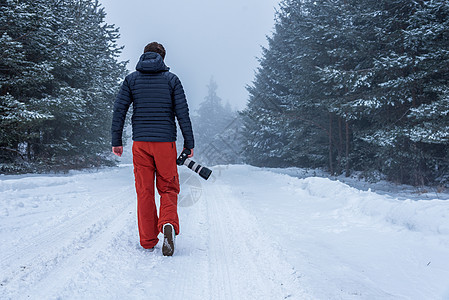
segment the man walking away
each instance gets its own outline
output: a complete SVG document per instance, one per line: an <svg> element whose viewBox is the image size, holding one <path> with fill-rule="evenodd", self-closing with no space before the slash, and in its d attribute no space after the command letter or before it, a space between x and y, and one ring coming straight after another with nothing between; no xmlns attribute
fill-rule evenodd
<svg viewBox="0 0 449 300"><path fill-rule="evenodd" d="M193 156L194 140L187 102L182 85L178 77L170 72L164 61L166 52L163 46L155 41L147 45L136 67L136 71L130 74L125 78L115 102L114 107L112 125L112 152L118 156L123 154L122 135L126 115L131 103L133 104L132 126L133 130L133 144L132 149L136 191L138 204L137 209L139 234L141 247L152 251L158 242L158 235L161 231L164 236L162 251L164 256L171 256L174 252L175 235L179 234L179 223L177 211L177 199L180 189L176 162L177 154L175 141L177 133L175 118L177 118L184 140L184 148L192 150L190 157ZM158 217L154 195L154 184L155 176L157 189L160 196L160 209Z"/></svg>

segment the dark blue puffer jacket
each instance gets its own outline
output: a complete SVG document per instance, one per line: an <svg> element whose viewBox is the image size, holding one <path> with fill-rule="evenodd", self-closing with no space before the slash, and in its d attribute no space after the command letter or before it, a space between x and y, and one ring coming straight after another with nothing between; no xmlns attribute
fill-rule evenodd
<svg viewBox="0 0 449 300"><path fill-rule="evenodd" d="M175 141L177 133L175 118L177 118L184 140L184 147L190 149L194 149L194 140L191 122L189 116L189 110L182 85L178 77L169 71L162 58L159 54L152 52L147 52L142 55L136 67L136 71L130 74L125 78L115 102L111 129L112 135L112 146L122 146L122 133L125 120L126 114L131 103L133 103L133 114L132 118L133 136L133 141L171 142Z"/></svg>

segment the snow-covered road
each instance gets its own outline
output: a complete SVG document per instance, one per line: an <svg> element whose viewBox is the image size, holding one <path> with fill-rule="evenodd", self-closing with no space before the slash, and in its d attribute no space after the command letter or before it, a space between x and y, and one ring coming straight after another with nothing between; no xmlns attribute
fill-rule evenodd
<svg viewBox="0 0 449 300"><path fill-rule="evenodd" d="M224 166L214 168L214 178L204 182L186 168L180 168L181 183L180 208L181 234L177 239L175 256L162 257L160 246L152 253L139 247L136 220L136 202L132 166L124 166L93 172L74 172L65 176L0 176L0 299L284 299L449 299L449 200L399 200L393 197L355 189L337 181L314 177L302 179L247 166Z"/></svg>

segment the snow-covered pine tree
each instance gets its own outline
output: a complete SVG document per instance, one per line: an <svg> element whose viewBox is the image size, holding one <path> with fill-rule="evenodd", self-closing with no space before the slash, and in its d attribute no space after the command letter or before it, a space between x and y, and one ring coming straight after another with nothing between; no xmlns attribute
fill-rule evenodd
<svg viewBox="0 0 449 300"><path fill-rule="evenodd" d="M109 150L109 132L111 109L119 79L125 74L124 64L116 61L120 50L116 43L118 36L117 30L112 26L104 23L105 12L95 0L65 1L40 0L32 2L19 0L7 0L2 2L1 34L21 43L24 61L15 60L18 65L25 61L38 67L47 74L31 74L27 72L15 72L20 83L28 76L32 77L31 84L27 84L25 89L19 89L23 95L20 99L26 105L38 112L43 111L46 117L43 122L35 122L30 126L21 128L21 136L17 135L16 142L10 147L18 153L23 152L22 148L26 148L24 158L41 169L83 167L98 165L107 161L102 157L102 153ZM5 85L10 86L18 86L10 79Z"/></svg>
<svg viewBox="0 0 449 300"><path fill-rule="evenodd" d="M104 24L105 11L96 1L84 0L61 4L54 2L51 8L55 13L52 24L57 28L57 35L54 39L50 54L53 58L55 63L53 74L57 80L53 86L54 96L46 108L54 114L55 118L45 123L45 133L39 146L39 153L46 153L48 162L58 164L63 163L70 167L96 165L101 164L103 160L101 154L109 150L109 130L112 106L116 91L117 83L124 72L124 64L116 62L120 49L116 43L118 33L114 26Z"/></svg>
<svg viewBox="0 0 449 300"><path fill-rule="evenodd" d="M268 37L268 48L262 48L262 56L259 60L260 64L252 85L247 87L249 98L246 109L241 112L244 121L243 134L243 148L246 161L251 164L259 166L279 166L288 165L287 160L293 155L292 150L289 146L295 132L290 130L290 121L287 116L288 97L292 98L289 86L295 83L292 67L292 58L300 58L300 56L295 56L296 50L294 46L295 38L291 33L294 29L289 26L290 22L289 16L295 14L301 14L300 7L294 12L295 6L288 5L296 1L284 1L277 16L275 27L272 37Z"/></svg>
<svg viewBox="0 0 449 300"><path fill-rule="evenodd" d="M442 38L447 29L447 4L443 1L438 2L431 1L413 2L397 0L398 1L380 1L363 3L365 12L359 19L362 23L371 25L363 30L364 34L362 40L369 41L370 46L364 59L367 71L359 75L367 87L352 85L355 90L362 90L356 100L347 103L346 107L356 116L355 137L358 141L359 156L371 153L371 160L376 162L374 166L392 180L416 185L434 181L438 174L434 170L439 169L433 157L443 158L447 152L447 146L437 147L426 142L419 118L412 118L423 104L425 108L430 103L444 99L439 93L448 83L447 76L448 56L444 54L448 46L446 39ZM370 161L359 161L366 168ZM419 130L421 138L413 134ZM369 143L362 148L363 143Z"/></svg>
<svg viewBox="0 0 449 300"><path fill-rule="evenodd" d="M53 116L42 108L42 104L47 100L47 95L44 94L45 86L54 78L50 72L52 66L45 60L36 61L29 55L27 41L28 37L37 32L38 24L41 18L37 11L33 10L30 2L0 1L1 12L0 17L0 123L1 130L0 137L0 170L11 172L18 170L17 163L20 165L29 160L31 150L30 142L35 136L32 128Z"/></svg>
<svg viewBox="0 0 449 300"><path fill-rule="evenodd" d="M316 25L314 40L321 45L319 52L326 53L326 59L317 65L319 79L315 83L317 90L316 96L328 112L329 160L329 170L339 174L343 169L348 177L350 168L357 160L354 150L355 145L353 141L357 126L352 125L357 122L362 111L367 110L360 103L370 103L364 99L369 93L372 79L371 68L369 57L378 45L373 39L375 27L363 20L365 16L372 13L363 1L332 1L314 2L310 11Z"/></svg>
<svg viewBox="0 0 449 300"><path fill-rule="evenodd" d="M410 19L409 26L405 31L405 47L414 51L412 58L413 73L408 76L415 86L412 95L415 99L406 119L410 124L404 134L412 141L419 152L420 159L418 169L414 171L412 179L419 182L424 182L435 179L443 184L449 182L449 51L449 2L442 0L420 2Z"/></svg>
<svg viewBox="0 0 449 300"><path fill-rule="evenodd" d="M329 81L323 74L327 74L330 70L331 75L337 75L340 70L346 70L354 68L356 58L352 57L358 41L354 37L351 12L355 10L350 2L346 1L332 0L334 1L307 1L303 4L306 17L298 20L299 26L306 23L310 30L308 37L301 45L307 45L306 54L310 59L299 64L309 63L309 67L302 77L311 77L311 84L302 88L309 89L312 93L300 102L309 103L309 111L313 111L319 117L314 118L312 125L317 128L315 132L319 133L311 140L317 144L316 148L322 151L327 148L326 165L322 159L321 166L327 165L330 174L339 173L345 168L348 175L349 171L348 157L349 153L349 125L339 109L340 105L345 101L344 97L348 88L341 82L336 85ZM295 115L304 114L304 108L300 107Z"/></svg>
<svg viewBox="0 0 449 300"><path fill-rule="evenodd" d="M331 14L324 11L321 3L295 0L288 0L281 3L275 26L275 31L269 40L269 48L264 50L261 64L252 87L249 87L250 97L247 109L243 112L246 117L245 134L248 143L245 149L250 163L275 166L290 165L306 167L320 167L329 163L329 144L333 144L334 140L329 129L329 113L318 71L318 67L323 67L329 63L329 55L326 51L322 35L328 31L327 24L323 23Z"/></svg>
<svg viewBox="0 0 449 300"><path fill-rule="evenodd" d="M260 61L261 66L259 68L252 86L247 87L250 96L246 109L242 111L241 115L243 120L243 130L242 134L244 155L247 162L254 165L261 166L278 166L283 164L283 161L288 154L283 153L288 142L285 132L285 119L279 118L283 111L278 96L278 90L283 88L276 77L275 71L278 64L282 60L282 56L276 57L275 46L268 49L263 49L264 56ZM270 44L274 44L273 40L277 38L276 34L272 39L268 39ZM275 45L281 47L280 43Z"/></svg>

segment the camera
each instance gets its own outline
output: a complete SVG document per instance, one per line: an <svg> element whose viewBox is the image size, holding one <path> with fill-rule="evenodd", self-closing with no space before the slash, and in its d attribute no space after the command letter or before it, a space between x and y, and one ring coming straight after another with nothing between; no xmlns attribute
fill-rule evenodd
<svg viewBox="0 0 449 300"><path fill-rule="evenodd" d="M212 172L213 171L208 168L204 167L198 164L194 161L188 158L188 155L192 154L190 149L184 149L177 159L176 163L178 164L176 165L184 165L186 166L193 171L199 174L203 179L207 180L210 176Z"/></svg>

